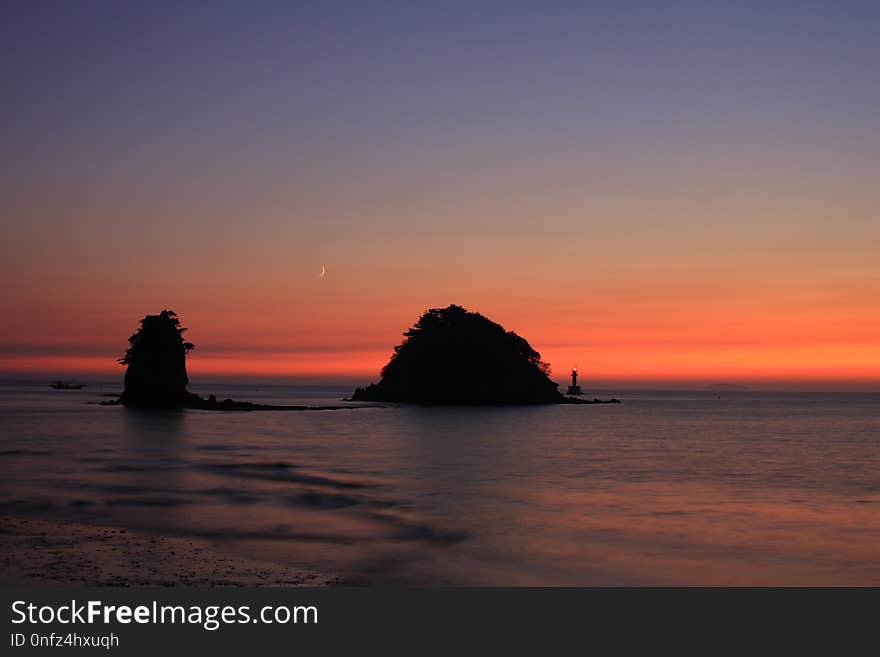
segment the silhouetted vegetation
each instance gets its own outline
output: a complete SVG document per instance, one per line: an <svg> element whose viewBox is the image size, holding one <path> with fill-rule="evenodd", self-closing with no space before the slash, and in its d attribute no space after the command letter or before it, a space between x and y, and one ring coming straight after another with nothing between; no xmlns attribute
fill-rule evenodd
<svg viewBox="0 0 880 657"><path fill-rule="evenodd" d="M181 326L177 314L170 310L164 310L157 315L147 315L141 320L139 330L128 338L130 346L119 362L127 367L125 374L125 388L120 400L124 405L157 408L172 408L186 405L191 395L187 392L188 378L186 368L186 354L196 347L191 343L184 341L182 335L187 329Z"/></svg>
<svg viewBox="0 0 880 657"><path fill-rule="evenodd" d="M396 347L390 360L383 369L379 383L357 389L351 399L360 401L383 401L426 404L533 404L562 402L566 400L557 390L558 385L549 379L549 366L524 338L475 312L470 312L460 306L452 305L441 309L430 309L421 316L413 327L404 333L405 340Z"/></svg>
<svg viewBox="0 0 880 657"><path fill-rule="evenodd" d="M176 313L170 310L164 310L157 315L147 315L140 321L140 329L129 338L130 346L119 362L127 367L125 374L125 388L118 402L101 402L102 406L118 403L133 407L159 409L185 408L224 411L302 410L337 410L359 408L355 406L283 406L262 404L225 399L219 402L213 394L206 399L187 391L188 379L186 368L186 354L196 347L183 339L182 335L187 329L182 327Z"/></svg>
<svg viewBox="0 0 880 657"><path fill-rule="evenodd" d="M355 391L350 401L385 401L427 404L484 404L603 403L599 400L583 401L560 395L558 385L549 379L549 367L525 339L480 315L455 305L429 310L404 334L405 340L396 347L389 363L383 368L380 382ZM164 310L157 315L147 315L141 320L139 329L129 339L129 347L119 362L126 366L125 388L118 402L127 406L158 409L181 408L226 411L292 410L326 410L358 407L277 406L225 399L219 402L213 394L206 399L187 391L186 355L196 347L183 339L184 329L174 311Z"/></svg>

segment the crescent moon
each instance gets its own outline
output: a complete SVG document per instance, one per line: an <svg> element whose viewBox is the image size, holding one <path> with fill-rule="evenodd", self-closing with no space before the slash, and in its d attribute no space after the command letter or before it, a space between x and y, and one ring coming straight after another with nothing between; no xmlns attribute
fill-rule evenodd
<svg viewBox="0 0 880 657"><path fill-rule="evenodd" d="M322 266L321 273L319 274L319 278L323 278L326 272L325 268L326 267Z"/></svg>

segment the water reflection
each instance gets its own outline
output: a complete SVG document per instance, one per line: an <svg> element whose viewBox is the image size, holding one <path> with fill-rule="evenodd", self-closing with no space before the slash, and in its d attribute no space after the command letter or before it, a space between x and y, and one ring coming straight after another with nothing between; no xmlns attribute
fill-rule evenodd
<svg viewBox="0 0 880 657"><path fill-rule="evenodd" d="M129 493L108 503L136 509L153 524L160 526L168 526L178 519L185 494L185 472L187 465L185 454L185 437L187 426L187 413L183 411L152 412L133 409L123 409L124 438L124 454L114 461L115 475L114 480L121 490Z"/></svg>
<svg viewBox="0 0 880 657"><path fill-rule="evenodd" d="M477 584L553 584L880 583L880 565L875 556L880 537L880 445L877 441L880 411L876 396L731 396L722 400L694 394L631 396L620 407L472 408L389 408L339 412L230 414L197 412L151 413L92 406L39 391L26 405L0 401L0 446L9 464L0 491L10 513L86 523L119 530L150 530L155 536L210 543L236 564L257 555L268 565L301 562L327 572L378 582ZM150 571L175 578L158 549ZM296 402L296 389L273 393L287 403Z"/></svg>

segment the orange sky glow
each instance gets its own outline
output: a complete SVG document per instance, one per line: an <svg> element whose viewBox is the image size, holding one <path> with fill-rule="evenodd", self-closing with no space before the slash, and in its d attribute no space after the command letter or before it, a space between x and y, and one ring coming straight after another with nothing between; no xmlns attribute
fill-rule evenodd
<svg viewBox="0 0 880 657"><path fill-rule="evenodd" d="M667 33L610 4L611 24L537 6L515 30L500 15L484 21L413 21L411 30L331 12L312 27L308 19L265 21L252 31L200 21L151 38L140 20L131 34L108 29L89 39L62 20L40 27L61 33L38 42L10 33L20 60L0 154L3 295L0 299L0 376L122 378L118 359L142 316L168 308L177 312L197 348L188 360L191 377L274 377L365 383L375 379L403 333L428 308L460 304L520 333L551 365L561 384L576 364L585 382L724 382L880 389L880 120L875 31L870 21L847 20L847 29L831 30L823 12L846 13L829 5L736 21L722 20L696 2L687 22L663 18Z"/></svg>
<svg viewBox="0 0 880 657"><path fill-rule="evenodd" d="M541 223L522 220L511 234L492 237L455 227L448 234L399 236L352 229L350 235L330 236L313 227L310 245L297 238L297 230L270 222L259 238L210 240L197 248L195 235L127 247L98 221L93 244L34 234L21 236L30 260L7 260L12 285L3 302L4 321L0 341L0 372L7 374L119 377L123 369L115 362L143 314L176 309L198 349L188 358L191 377L252 376L360 382L373 381L404 332L426 308L456 303L482 313L526 338L552 366L555 380L563 383L576 364L584 382L764 382L872 389L880 382L880 270L873 251L876 227L834 231L816 225L792 235L754 223L745 231L732 220L703 229L695 216L669 221L660 232L654 224L620 217L618 226L590 229L589 223L547 235ZM152 249L163 254L152 271L148 255Z"/></svg>

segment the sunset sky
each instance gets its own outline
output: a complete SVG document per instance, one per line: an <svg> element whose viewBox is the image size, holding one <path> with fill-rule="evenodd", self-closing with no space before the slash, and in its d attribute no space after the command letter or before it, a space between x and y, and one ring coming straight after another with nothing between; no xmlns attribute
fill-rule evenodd
<svg viewBox="0 0 880 657"><path fill-rule="evenodd" d="M142 315L175 309L198 347L189 360L191 380L203 376L277 376L299 380L373 381L403 332L425 309L456 303L486 315L530 340L562 383L575 364L588 382L741 382L877 389L880 379L880 2L614 2L400 2L242 3L4 2L0 22L4 100L0 103L3 295L0 300L0 375L122 376L117 359Z"/></svg>

